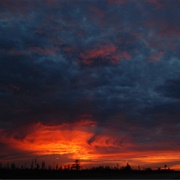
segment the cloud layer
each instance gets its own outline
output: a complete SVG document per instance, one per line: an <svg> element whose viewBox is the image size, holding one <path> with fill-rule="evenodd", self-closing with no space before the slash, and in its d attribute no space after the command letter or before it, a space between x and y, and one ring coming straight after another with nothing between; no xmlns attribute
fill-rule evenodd
<svg viewBox="0 0 180 180"><path fill-rule="evenodd" d="M165 153L165 158L171 157L170 153L179 151L180 147L179 142L180 138L179 134L180 126L179 120L180 114L180 86L179 35L179 28L178 9L179 1L159 0L143 0L139 1L129 0L102 0L98 1L90 0L85 1L79 0L61 0L39 0L35 1L25 0L20 1L2 0L0 4L0 103L0 128L2 149L0 155L5 160L10 159L9 155L16 152L12 159L24 153L23 158L27 157L26 153L32 155L48 155L52 153L63 155L65 151L74 145L82 150L81 156L87 156L89 160L116 160L112 153L117 154L117 159L131 159L140 157L141 152L148 158L148 154ZM74 158L73 152L65 152L63 157ZM49 144L53 138L51 135L47 136L40 133L50 133L54 136L53 145ZM59 154L54 148L60 143ZM81 127L80 123L86 123L85 127ZM61 146L68 146L65 150ZM4 152L8 149L8 155ZM76 129L71 132L71 128Z"/></svg>

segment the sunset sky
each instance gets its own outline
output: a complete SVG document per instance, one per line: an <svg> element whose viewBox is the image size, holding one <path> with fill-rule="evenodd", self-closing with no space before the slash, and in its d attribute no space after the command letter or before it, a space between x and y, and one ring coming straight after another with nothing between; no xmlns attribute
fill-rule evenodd
<svg viewBox="0 0 180 180"><path fill-rule="evenodd" d="M48 163L53 164L57 163L62 165L72 163L76 158L80 159L82 164L92 166L110 164L114 166L118 163L124 166L127 162L135 168L139 165L143 167L164 167L164 163L171 168L180 170L180 53L180 0L175 0L0 0L0 148L0 163L13 162L17 163L31 162L34 157L40 162L44 160Z"/></svg>

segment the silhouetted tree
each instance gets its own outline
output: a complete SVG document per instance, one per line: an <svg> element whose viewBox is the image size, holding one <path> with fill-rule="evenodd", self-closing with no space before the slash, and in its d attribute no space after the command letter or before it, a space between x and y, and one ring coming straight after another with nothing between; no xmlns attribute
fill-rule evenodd
<svg viewBox="0 0 180 180"><path fill-rule="evenodd" d="M41 169L45 169L45 162L44 160L41 164Z"/></svg>
<svg viewBox="0 0 180 180"><path fill-rule="evenodd" d="M3 167L3 165L1 161L0 163L0 169L4 168Z"/></svg>
<svg viewBox="0 0 180 180"><path fill-rule="evenodd" d="M31 169L35 168L34 167L34 160L32 159L31 165Z"/></svg>
<svg viewBox="0 0 180 180"><path fill-rule="evenodd" d="M36 165L37 163L37 159L36 157L34 161L35 163Z"/></svg>
<svg viewBox="0 0 180 180"><path fill-rule="evenodd" d="M7 163L6 166L7 169L11 168L9 167L9 163Z"/></svg>
<svg viewBox="0 0 180 180"><path fill-rule="evenodd" d="M131 167L128 162L127 164L124 168L124 170L129 171L133 169Z"/></svg>
<svg viewBox="0 0 180 180"><path fill-rule="evenodd" d="M16 167L15 168L15 163L11 163L11 169L15 169Z"/></svg>
<svg viewBox="0 0 180 180"><path fill-rule="evenodd" d="M78 159L77 158L74 162L76 163L72 164L71 169L74 170L80 170L80 160Z"/></svg>
<svg viewBox="0 0 180 180"><path fill-rule="evenodd" d="M164 166L164 167L166 171L167 166L166 163Z"/></svg>
<svg viewBox="0 0 180 180"><path fill-rule="evenodd" d="M39 167L39 164L37 162L36 164L36 168L38 171Z"/></svg>
<svg viewBox="0 0 180 180"><path fill-rule="evenodd" d="M48 170L51 170L52 169L50 164L48 167Z"/></svg>
<svg viewBox="0 0 180 180"><path fill-rule="evenodd" d="M25 163L24 166L25 170L27 167L27 163Z"/></svg>
<svg viewBox="0 0 180 180"><path fill-rule="evenodd" d="M55 169L58 170L58 165L57 163Z"/></svg>
<svg viewBox="0 0 180 180"><path fill-rule="evenodd" d="M150 168L146 168L145 171L152 171L152 169Z"/></svg>
<svg viewBox="0 0 180 180"><path fill-rule="evenodd" d="M117 163L117 169L119 169L119 163Z"/></svg>
<svg viewBox="0 0 180 180"><path fill-rule="evenodd" d="M62 170L63 169L61 165L59 166L59 170Z"/></svg>

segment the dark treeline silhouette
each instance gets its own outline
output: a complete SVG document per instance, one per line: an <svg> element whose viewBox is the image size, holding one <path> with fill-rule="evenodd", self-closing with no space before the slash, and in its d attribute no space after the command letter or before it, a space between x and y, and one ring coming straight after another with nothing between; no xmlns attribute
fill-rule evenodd
<svg viewBox="0 0 180 180"><path fill-rule="evenodd" d="M138 165L137 169L133 169L129 163L128 163L124 166L120 167L118 163L117 166L112 167L108 166L101 166L89 168L84 169L80 164L80 160L76 159L73 164L71 164L63 166L56 164L55 167L50 166L50 165L46 166L45 160L40 163L36 160L38 159L33 159L28 168L27 164L21 165L21 167L16 166L15 162L4 164L0 163L0 178L3 179L25 179L32 179L36 178L41 179L45 179L49 178L51 179L66 178L64 179L73 178L91 178L89 179L96 178L126 178L151 179L155 178L162 179L179 179L180 177L180 171L175 171L171 169L166 165L162 168L153 169L149 168L145 168L141 169Z"/></svg>

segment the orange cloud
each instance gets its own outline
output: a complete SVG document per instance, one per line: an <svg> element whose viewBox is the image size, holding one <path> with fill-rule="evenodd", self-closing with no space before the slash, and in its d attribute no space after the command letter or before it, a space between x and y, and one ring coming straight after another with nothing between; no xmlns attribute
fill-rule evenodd
<svg viewBox="0 0 180 180"><path fill-rule="evenodd" d="M26 152L31 153L37 156L59 155L67 157L73 161L73 159L78 158L82 160L87 164L88 162L96 164L98 161L105 162L110 162L115 164L118 161L126 162L129 161L133 165L146 165L161 163L165 163L169 162L169 164L174 161L180 160L180 155L178 155L178 152L168 151L162 151L164 152L149 150L139 150L138 145L133 142L131 138L127 135L113 132L111 128L100 128L97 123L92 120L82 120L82 121L70 123L64 123L57 125L46 125L39 123L33 125L29 127L30 131L28 131L24 138L18 139L15 133L10 135L1 129L0 132L0 142L8 146L13 150L14 149L20 152ZM82 117L87 118L85 117L91 118L91 115L84 115Z"/></svg>
<svg viewBox="0 0 180 180"><path fill-rule="evenodd" d="M85 122L80 122L77 124L63 124L56 126L49 126L38 123L31 127L30 128L32 129L31 133L27 134L25 138L22 140L15 139L13 135L11 138L7 138L7 136L1 136L1 141L6 142L13 148L25 151L29 151L33 152L38 155L62 154L71 154L76 155L81 154L81 157L84 159L88 158L86 143L87 140L92 136L92 132L86 128L88 127L89 129L93 128L94 124L92 122L84 121Z"/></svg>

